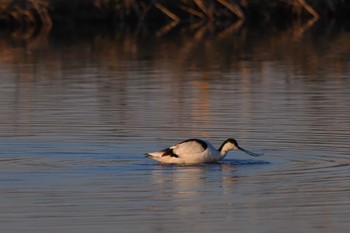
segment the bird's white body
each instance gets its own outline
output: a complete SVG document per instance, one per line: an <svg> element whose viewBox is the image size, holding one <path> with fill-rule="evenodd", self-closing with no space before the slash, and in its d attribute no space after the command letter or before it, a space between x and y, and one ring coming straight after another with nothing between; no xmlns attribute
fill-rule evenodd
<svg viewBox="0 0 350 233"><path fill-rule="evenodd" d="M223 143L219 149L214 148L212 144L205 140L197 139L190 139L170 147L163 150L149 153L145 154L151 158L162 163L169 164L190 164L213 163L219 161L225 158L228 151L236 149L239 149L254 156L258 156L258 155L240 148L237 143L235 139L228 139Z"/></svg>

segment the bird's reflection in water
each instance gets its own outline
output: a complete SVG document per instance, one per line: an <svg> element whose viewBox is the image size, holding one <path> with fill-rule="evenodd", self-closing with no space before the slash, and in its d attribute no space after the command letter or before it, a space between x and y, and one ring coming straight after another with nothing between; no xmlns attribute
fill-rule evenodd
<svg viewBox="0 0 350 233"><path fill-rule="evenodd" d="M217 163L215 164L208 164L193 166L157 165L159 169L154 169L152 176L153 180L154 189L156 189L158 194L158 198L166 202L169 211L174 211L178 217L183 216L184 218L191 217L191 213L203 213L212 211L215 205L218 201L221 203L222 198L226 198L230 199L230 195L234 189L235 184L239 178L236 173L236 169L232 164Z"/></svg>

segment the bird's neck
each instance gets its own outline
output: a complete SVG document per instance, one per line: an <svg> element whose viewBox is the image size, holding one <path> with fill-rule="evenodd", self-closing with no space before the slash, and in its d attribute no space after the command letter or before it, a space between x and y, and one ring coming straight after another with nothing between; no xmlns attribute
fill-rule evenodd
<svg viewBox="0 0 350 233"><path fill-rule="evenodd" d="M221 159L223 159L231 149L232 148L228 148L227 143L227 141L225 141L225 143L224 141L218 150L220 153Z"/></svg>
<svg viewBox="0 0 350 233"><path fill-rule="evenodd" d="M218 150L219 151L221 155L226 155L229 150L232 150L228 148L227 147L226 141L223 143L222 144Z"/></svg>
<svg viewBox="0 0 350 233"><path fill-rule="evenodd" d="M225 143L226 142L222 143L223 144L219 147L218 151L222 154L224 152L227 153L227 150L226 152L223 150Z"/></svg>

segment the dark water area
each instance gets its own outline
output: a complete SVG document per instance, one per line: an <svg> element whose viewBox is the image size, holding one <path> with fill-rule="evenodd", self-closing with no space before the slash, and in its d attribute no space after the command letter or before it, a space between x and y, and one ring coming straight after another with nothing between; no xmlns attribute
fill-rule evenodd
<svg viewBox="0 0 350 233"><path fill-rule="evenodd" d="M234 232L348 232L350 217L350 136L350 32L347 27L330 23L299 24L284 28L268 27L254 28L231 25L221 29L200 25L190 25L171 30L164 28L155 31L144 28L130 29L122 26L112 31L85 29L74 33L69 29L45 33L1 33L0 44L0 232ZM255 159L237 151L230 152L221 163L192 166L161 165L144 157L144 153L164 148L185 139L194 137L205 138L218 147L227 137L234 137L246 149L265 154Z"/></svg>

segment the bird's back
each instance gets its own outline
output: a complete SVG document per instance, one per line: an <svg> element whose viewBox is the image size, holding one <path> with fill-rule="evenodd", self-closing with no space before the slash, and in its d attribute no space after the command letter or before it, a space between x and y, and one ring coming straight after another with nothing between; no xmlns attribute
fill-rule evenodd
<svg viewBox="0 0 350 233"><path fill-rule="evenodd" d="M213 147L209 142L199 139L189 139L179 143L175 145L163 150L151 153L145 154L153 159L163 163L186 164L194 164L211 162L215 162L221 159L220 152Z"/></svg>
<svg viewBox="0 0 350 233"><path fill-rule="evenodd" d="M209 143L203 140L197 139L189 139L171 147L171 148L175 154L179 155L188 154L196 154L204 152L207 148Z"/></svg>

